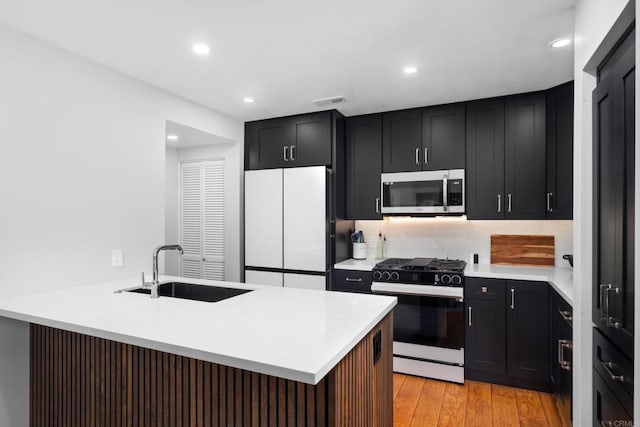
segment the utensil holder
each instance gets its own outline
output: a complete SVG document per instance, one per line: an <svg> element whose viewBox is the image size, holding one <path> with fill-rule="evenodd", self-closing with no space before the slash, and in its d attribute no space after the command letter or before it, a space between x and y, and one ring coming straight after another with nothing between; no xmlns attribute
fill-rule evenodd
<svg viewBox="0 0 640 427"><path fill-rule="evenodd" d="M367 258L366 243L353 243L353 259L359 259L363 260Z"/></svg>

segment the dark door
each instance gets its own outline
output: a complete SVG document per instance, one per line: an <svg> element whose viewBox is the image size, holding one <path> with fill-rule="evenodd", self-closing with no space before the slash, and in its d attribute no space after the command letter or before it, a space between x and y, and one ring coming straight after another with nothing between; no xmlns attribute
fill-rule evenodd
<svg viewBox="0 0 640 427"><path fill-rule="evenodd" d="M384 113L383 117L383 172L387 173L392 172L418 171L422 170L423 155L422 150L422 109L413 109Z"/></svg>
<svg viewBox="0 0 640 427"><path fill-rule="evenodd" d="M480 300L466 299L465 304L465 369L476 370L486 373L491 373L504 375L506 371L506 356L505 339L506 335L505 324L505 307L503 301Z"/></svg>
<svg viewBox="0 0 640 427"><path fill-rule="evenodd" d="M465 104L454 104L427 108L423 109L423 122L422 127L423 135L422 170L431 170L463 169L465 165Z"/></svg>
<svg viewBox="0 0 640 427"><path fill-rule="evenodd" d="M554 344L555 347L551 349L553 354L557 353L559 356L557 367L557 385L556 394L558 402L558 409L563 420L568 421L572 419L571 413L572 407L572 388L573 352L572 330L566 322L558 324L558 337Z"/></svg>
<svg viewBox="0 0 640 427"><path fill-rule="evenodd" d="M603 333L613 341L629 358L633 358L634 233L635 117L635 52L633 31L607 64L608 73L599 82L593 94L594 140L594 279L593 320Z"/></svg>
<svg viewBox="0 0 640 427"><path fill-rule="evenodd" d="M321 112L312 114L291 117L292 147L289 154L290 160L286 166L294 167L331 165L331 151L332 147L331 128L331 112Z"/></svg>
<svg viewBox="0 0 640 427"><path fill-rule="evenodd" d="M519 379L537 381L548 383L549 378L549 298L547 283L526 281L517 281L509 280L507 285L507 372L509 376Z"/></svg>
<svg viewBox="0 0 640 427"><path fill-rule="evenodd" d="M505 204L504 185L504 99L492 99L471 102L466 105L466 209L469 219L504 219Z"/></svg>
<svg viewBox="0 0 640 427"><path fill-rule="evenodd" d="M245 127L246 139L245 156L245 165L247 169L264 169L284 167L288 158L288 148L291 144L291 132L290 123L288 118L279 118L252 122L248 122Z"/></svg>
<svg viewBox="0 0 640 427"><path fill-rule="evenodd" d="M611 391L598 372L594 368L593 373L594 382L593 409L593 427L620 425L633 425L632 418L625 410L622 404L616 398L613 392Z"/></svg>
<svg viewBox="0 0 640 427"><path fill-rule="evenodd" d="M546 93L547 124L547 139L546 143L547 157L546 198L546 219L573 219L573 126L574 96L573 81L572 81L551 89Z"/></svg>
<svg viewBox="0 0 640 427"><path fill-rule="evenodd" d="M535 93L509 97L505 102L505 173L506 219L545 219L545 174L546 149L545 144L546 136L545 97L543 93Z"/></svg>
<svg viewBox="0 0 640 427"><path fill-rule="evenodd" d="M380 200L381 183L380 178L382 167L382 114L373 114L371 115L348 117L347 123L347 218L355 220L373 220L382 218Z"/></svg>

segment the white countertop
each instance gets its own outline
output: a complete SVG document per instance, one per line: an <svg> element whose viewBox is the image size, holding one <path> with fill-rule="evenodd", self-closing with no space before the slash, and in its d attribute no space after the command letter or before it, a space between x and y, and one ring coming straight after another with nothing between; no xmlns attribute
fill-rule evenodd
<svg viewBox="0 0 640 427"><path fill-rule="evenodd" d="M571 268L551 267L532 267L510 266L487 264L468 264L464 273L465 277L493 278L502 279L523 280L540 281L549 282L554 289L570 304L573 305L573 271Z"/></svg>
<svg viewBox="0 0 640 427"><path fill-rule="evenodd" d="M519 280L525 280L549 282L554 289L570 304L573 305L573 282L572 277L573 271L571 268L555 267L532 267L510 266L487 264L467 264L464 274L467 277L476 277ZM383 259L371 259L361 260L349 259L334 265L335 269L341 269L367 271L371 271L376 264Z"/></svg>
<svg viewBox="0 0 640 427"><path fill-rule="evenodd" d="M38 294L0 299L0 316L62 329L194 358L224 365L316 385L396 304L396 298L391 297L249 285L237 283L209 281L165 276L160 279L256 290L215 303L200 302L167 297L151 299L148 295L113 291L138 285L140 278L115 281Z"/></svg>

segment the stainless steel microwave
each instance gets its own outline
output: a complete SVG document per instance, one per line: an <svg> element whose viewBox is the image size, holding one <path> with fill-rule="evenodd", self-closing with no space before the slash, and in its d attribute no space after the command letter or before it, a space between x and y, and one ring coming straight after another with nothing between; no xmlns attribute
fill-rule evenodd
<svg viewBox="0 0 640 427"><path fill-rule="evenodd" d="M465 200L464 169L391 173L381 173L381 213L389 215L431 214L465 214Z"/></svg>

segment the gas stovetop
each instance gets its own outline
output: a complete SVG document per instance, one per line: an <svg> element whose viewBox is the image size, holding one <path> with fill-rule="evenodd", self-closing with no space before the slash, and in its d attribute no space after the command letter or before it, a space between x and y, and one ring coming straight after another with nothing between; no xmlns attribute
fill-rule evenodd
<svg viewBox="0 0 640 427"><path fill-rule="evenodd" d="M425 285L452 286L462 286L463 280L463 273L466 265L466 261L431 258L391 258L376 264L373 270L374 280L380 282L390 282Z"/></svg>

